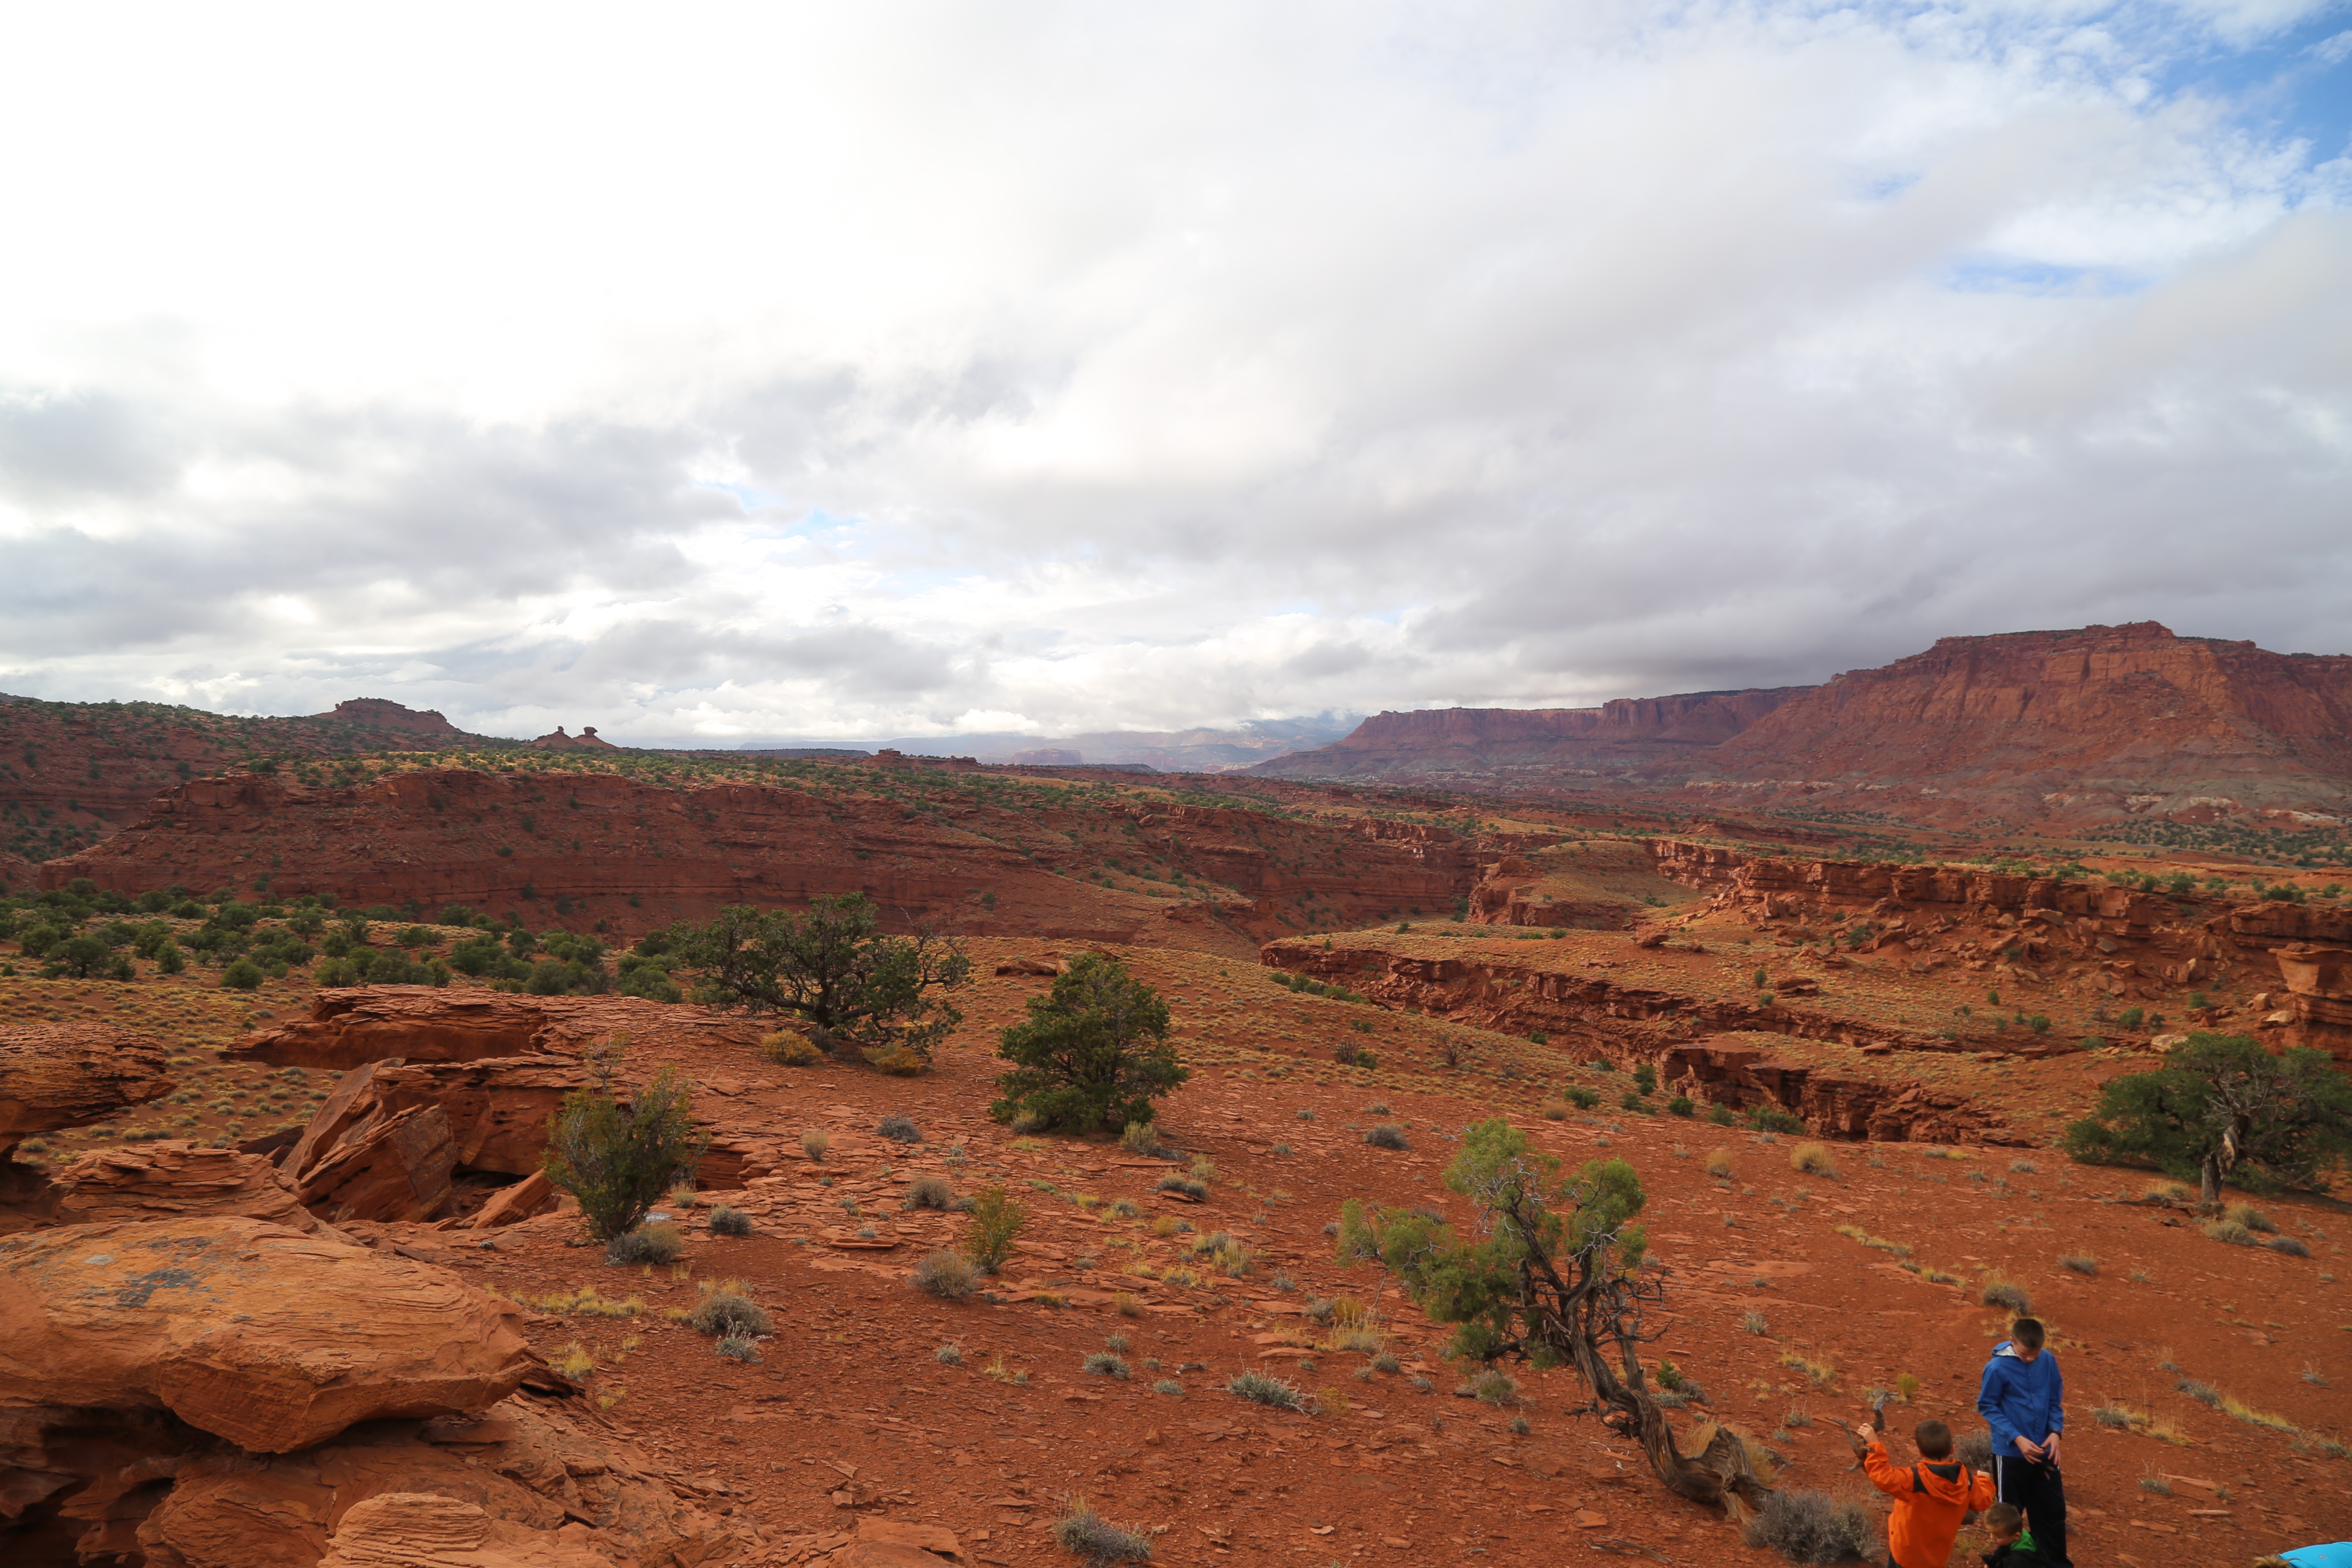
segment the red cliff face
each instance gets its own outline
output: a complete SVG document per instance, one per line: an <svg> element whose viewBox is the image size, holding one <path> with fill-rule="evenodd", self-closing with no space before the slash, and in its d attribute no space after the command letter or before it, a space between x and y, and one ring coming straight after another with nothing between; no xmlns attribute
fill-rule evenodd
<svg viewBox="0 0 2352 1568"><path fill-rule="evenodd" d="M1303 777L1475 775L1508 771L1620 771L1686 754L1727 741L1808 688L1780 688L1617 700L1595 709L1456 709L1378 713L1334 745L1273 760L1250 771L1276 776Z"/></svg>
<svg viewBox="0 0 2352 1568"><path fill-rule="evenodd" d="M528 910L531 925L600 920L630 933L681 918L706 918L723 904L801 905L814 896L865 891L898 923L939 920L975 934L1034 934L1254 951L1255 942L1304 927L1450 909L1476 874L1462 842L1442 829L1372 819L1293 818L1265 812L1174 805L1073 793L1061 804L1005 807L944 792L921 805L851 790L728 782L682 788L608 774L418 769L352 787L310 787L253 773L192 781L153 802L149 816L97 847L40 867L44 887L85 876L109 889L268 888L281 898L323 892L348 903Z"/></svg>
<svg viewBox="0 0 2352 1568"><path fill-rule="evenodd" d="M2352 805L2352 656L2277 655L2247 643L2181 637L2152 622L2131 625L1940 640L1928 651L1876 669L1847 673L1782 705L1710 752L1694 771L1726 781L1888 782L1921 785L1976 807L2023 815L2214 814Z"/></svg>

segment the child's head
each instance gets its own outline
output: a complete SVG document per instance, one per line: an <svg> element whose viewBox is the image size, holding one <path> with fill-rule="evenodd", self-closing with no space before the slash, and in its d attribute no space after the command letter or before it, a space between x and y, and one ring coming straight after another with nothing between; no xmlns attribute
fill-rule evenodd
<svg viewBox="0 0 2352 1568"><path fill-rule="evenodd" d="M2022 1359L2030 1362L2039 1354L2045 1343L2045 1329L2039 1320L2030 1317L2020 1317L2011 1325L2012 1342Z"/></svg>
<svg viewBox="0 0 2352 1568"><path fill-rule="evenodd" d="M2005 1545L2021 1536L2023 1527L2023 1514L2016 1505L2006 1502L1996 1502L1985 1511L1984 1523L1995 1544Z"/></svg>
<svg viewBox="0 0 2352 1568"><path fill-rule="evenodd" d="M1915 1442L1921 1456L1928 1460L1941 1460L1950 1458L1953 1446L1952 1433L1947 1424L1940 1420L1927 1419L1915 1426Z"/></svg>

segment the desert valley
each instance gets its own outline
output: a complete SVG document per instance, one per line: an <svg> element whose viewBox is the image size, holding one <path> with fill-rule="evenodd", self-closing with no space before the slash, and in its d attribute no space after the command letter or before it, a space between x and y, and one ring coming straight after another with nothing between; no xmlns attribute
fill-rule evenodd
<svg viewBox="0 0 2352 1568"><path fill-rule="evenodd" d="M2352 1072L2352 656L2284 655L2141 625L1964 638L1819 686L1666 696L1589 709L1383 712L1337 742L1208 773L834 751L650 752L565 733L500 741L376 700L311 718L247 720L146 703L0 703L0 1554L12 1563L208 1568L1045 1564L1835 1561L1756 1526L1798 1496L1884 1558L1881 1516L1843 1430L1883 1405L1905 1463L1911 1423L1933 1415L1981 1440L1978 1373L2018 1312L2042 1319L2068 1378L2067 1473L2077 1563L2219 1564L2352 1533L2352 1333L2339 1114L2308 1181L2268 1182L2253 1159L2208 1202L2154 1161L2068 1142L2112 1091L2214 1035ZM1573 1358L1463 1354L1461 1314L1367 1234L1434 1224L1474 1244L1496 1225L1466 1173L1496 1138L1570 1174L1621 1161L1638 1178L1640 1241L1619 1237L1639 1395L1610 1407ZM856 905L879 922L861 951L961 954L907 1015L940 1026L898 1044L723 994L720 927ZM998 1087L1040 1008L1112 972L1165 1005L1171 1085L1148 1122L1074 1129ZM611 1236L550 1143L596 1094L625 1121L675 1093L689 1158ZM1736 1454L1670 1488L1628 1412L1640 1404L1683 1461Z"/></svg>

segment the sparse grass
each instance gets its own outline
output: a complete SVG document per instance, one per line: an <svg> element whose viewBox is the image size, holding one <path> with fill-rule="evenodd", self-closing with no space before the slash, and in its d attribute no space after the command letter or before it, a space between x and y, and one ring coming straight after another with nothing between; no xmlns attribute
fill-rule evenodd
<svg viewBox="0 0 2352 1568"><path fill-rule="evenodd" d="M1519 1386L1517 1381L1497 1368L1488 1367L1473 1375L1455 1390L1456 1396L1471 1398L1499 1408L1515 1406L1519 1401Z"/></svg>
<svg viewBox="0 0 2352 1568"><path fill-rule="evenodd" d="M2074 1272L2088 1277L2095 1277L2098 1272L2098 1264L2095 1257L2085 1254L2068 1254L2061 1257L2059 1260L2062 1267Z"/></svg>
<svg viewBox="0 0 2352 1568"><path fill-rule="evenodd" d="M2147 1184L2142 1190L2141 1202L2164 1206L2187 1206L2195 1201L2196 1195L2192 1190L2180 1183L2169 1181L2158 1181Z"/></svg>
<svg viewBox="0 0 2352 1568"><path fill-rule="evenodd" d="M943 1179L936 1176L925 1175L917 1178L910 1184L905 1204L906 1208L916 1210L946 1211L952 1205L953 1196L950 1184Z"/></svg>
<svg viewBox="0 0 2352 1568"><path fill-rule="evenodd" d="M684 1252L685 1240L677 1226L667 1222L656 1222L612 1238L606 1248L606 1262L617 1266L668 1265Z"/></svg>
<svg viewBox="0 0 2352 1568"><path fill-rule="evenodd" d="M2258 1245L2252 1231L2244 1225L2225 1219L2218 1219L2207 1223L2201 1228L2206 1237L2231 1245L2251 1247Z"/></svg>
<svg viewBox="0 0 2352 1568"><path fill-rule="evenodd" d="M1836 1161L1826 1144L1811 1142L1797 1145L1790 1152L1790 1162L1792 1168L1801 1173L1836 1179L1840 1173Z"/></svg>
<svg viewBox="0 0 2352 1568"><path fill-rule="evenodd" d="M1163 1378L1156 1381L1153 1384L1153 1392L1165 1395L1181 1396L1183 1392L1182 1385L1175 1380Z"/></svg>
<svg viewBox="0 0 2352 1568"><path fill-rule="evenodd" d="M1906 1373L1898 1375L1895 1381L1895 1393L1904 1403L1908 1404L1913 1402L1920 1387L1919 1379L1914 1375Z"/></svg>
<svg viewBox="0 0 2352 1568"><path fill-rule="evenodd" d="M1776 1550L1792 1562L1803 1564L1834 1564L1874 1554L1874 1535L1869 1511L1858 1499L1837 1499L1814 1489L1785 1489L1769 1492L1763 1506L1745 1523L1743 1537L1748 1546Z"/></svg>
<svg viewBox="0 0 2352 1568"><path fill-rule="evenodd" d="M948 1247L931 1251L917 1263L909 1276L909 1283L919 1291L943 1300L961 1301L968 1300L977 1289L983 1273L979 1262L964 1252Z"/></svg>
<svg viewBox="0 0 2352 1568"><path fill-rule="evenodd" d="M712 1209L708 1220L708 1228L714 1235L738 1238L751 1235L753 1227L751 1216L744 1212L720 1204Z"/></svg>
<svg viewBox="0 0 2352 1568"><path fill-rule="evenodd" d="M1892 1241L1873 1235L1859 1226L1843 1224L1835 1226L1835 1233L1856 1241L1866 1247L1885 1251L1898 1258L1909 1258L1913 1250L1908 1245Z"/></svg>
<svg viewBox="0 0 2352 1568"><path fill-rule="evenodd" d="M1254 1370L1243 1372L1229 1381L1226 1386L1228 1392L1246 1401L1268 1407L1311 1414L1311 1402L1298 1388L1285 1381Z"/></svg>
<svg viewBox="0 0 2352 1568"><path fill-rule="evenodd" d="M1209 1189L1204 1183L1171 1173L1162 1176L1155 1186L1155 1191L1179 1194L1196 1200L1205 1200Z"/></svg>
<svg viewBox="0 0 2352 1568"><path fill-rule="evenodd" d="M1748 1311L1743 1317L1742 1327L1752 1335L1766 1336L1769 1334L1769 1325L1764 1315L1755 1311Z"/></svg>
<svg viewBox="0 0 2352 1568"><path fill-rule="evenodd" d="M593 1354L574 1341L557 1348L549 1353L548 1364L560 1374L575 1383L583 1381L595 1369L596 1362Z"/></svg>
<svg viewBox="0 0 2352 1568"><path fill-rule="evenodd" d="M1709 1175L1719 1179L1729 1180L1734 1176L1735 1170L1730 1153L1727 1148L1718 1147L1709 1152L1704 1167Z"/></svg>
<svg viewBox="0 0 2352 1568"><path fill-rule="evenodd" d="M715 1346L716 1353L724 1358L745 1363L758 1363L761 1359L754 1340L743 1334L728 1334L719 1338Z"/></svg>
<svg viewBox="0 0 2352 1568"><path fill-rule="evenodd" d="M1062 1516L1055 1521L1052 1531L1055 1543L1091 1564L1149 1562L1153 1551L1146 1533L1139 1529L1115 1525L1096 1513L1085 1497L1074 1496L1064 1500Z"/></svg>
<svg viewBox="0 0 2352 1568"><path fill-rule="evenodd" d="M1367 1145L1391 1151L1404 1151L1411 1147L1404 1130L1392 1123L1381 1123L1364 1132L1363 1141Z"/></svg>
<svg viewBox="0 0 2352 1568"><path fill-rule="evenodd" d="M1086 1373L1127 1381L1130 1375L1130 1366L1121 1356L1107 1351L1089 1353L1082 1364L1082 1369Z"/></svg>
<svg viewBox="0 0 2352 1568"><path fill-rule="evenodd" d="M1835 1365L1826 1360L1817 1361L1794 1351L1787 1351L1780 1356L1780 1363L1786 1367L1802 1372L1815 1386L1826 1386L1837 1376Z"/></svg>
<svg viewBox="0 0 2352 1568"><path fill-rule="evenodd" d="M2222 1212L2223 1220L2242 1226L2250 1231L2267 1234L2275 1232L2276 1226L2265 1213L2251 1205L2241 1202L2226 1205Z"/></svg>
<svg viewBox="0 0 2352 1568"><path fill-rule="evenodd" d="M2268 1249L2286 1256L2304 1258L2310 1256L2309 1249L2306 1244L2296 1238L2281 1236L2273 1237L2267 1244Z"/></svg>
<svg viewBox="0 0 2352 1568"><path fill-rule="evenodd" d="M2151 1472L2139 1477L2138 1483L2141 1489L2155 1494L2168 1496L2172 1495L2172 1489L2168 1480L2161 1475Z"/></svg>
<svg viewBox="0 0 2352 1568"><path fill-rule="evenodd" d="M950 1342L940 1345L934 1352L935 1361L941 1364L951 1366L961 1366L964 1356L960 1344Z"/></svg>
<svg viewBox="0 0 2352 1568"><path fill-rule="evenodd" d="M2016 1173L2038 1173L2039 1168L2036 1163L2029 1159L2021 1158L2012 1161L2009 1167L2011 1172Z"/></svg>

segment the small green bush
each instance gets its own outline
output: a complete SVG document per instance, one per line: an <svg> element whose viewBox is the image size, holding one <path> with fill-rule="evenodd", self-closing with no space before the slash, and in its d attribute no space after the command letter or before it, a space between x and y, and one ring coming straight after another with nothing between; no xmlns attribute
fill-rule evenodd
<svg viewBox="0 0 2352 1568"><path fill-rule="evenodd" d="M1307 1396L1294 1385L1265 1373L1255 1371L1245 1371L1230 1380L1226 1386L1228 1392L1244 1400L1268 1407L1311 1414L1311 1405Z"/></svg>
<svg viewBox="0 0 2352 1568"><path fill-rule="evenodd" d="M1098 1352L1088 1354L1082 1364L1082 1370L1088 1374L1104 1376L1121 1381L1127 1381L1130 1375L1129 1364L1120 1356L1109 1352Z"/></svg>
<svg viewBox="0 0 2352 1568"><path fill-rule="evenodd" d="M953 1196L950 1184L942 1178L927 1175L916 1178L910 1184L905 1205L908 1209L944 1211L951 1206Z"/></svg>
<svg viewBox="0 0 2352 1568"><path fill-rule="evenodd" d="M719 1340L715 1348L719 1355L740 1363L756 1363L762 1360L752 1338L739 1334L728 1334Z"/></svg>
<svg viewBox="0 0 2352 1568"><path fill-rule="evenodd" d="M1150 1561L1153 1553L1149 1539L1141 1530L1114 1525L1095 1512L1086 1499L1080 1497L1068 1500L1066 1512L1052 1527L1055 1542L1093 1565Z"/></svg>
<svg viewBox="0 0 2352 1568"><path fill-rule="evenodd" d="M665 1265L676 1260L684 1252L684 1240L676 1225L664 1222L641 1226L615 1237L607 1244L606 1262L618 1266Z"/></svg>
<svg viewBox="0 0 2352 1568"><path fill-rule="evenodd" d="M885 1118L877 1127L877 1134L886 1139L904 1143L921 1142L923 1134L912 1121L902 1115L893 1115Z"/></svg>
<svg viewBox="0 0 2352 1568"><path fill-rule="evenodd" d="M1834 1564L1874 1555L1874 1535L1869 1514L1858 1500L1832 1498L1814 1489L1783 1489L1768 1493L1761 1509L1745 1524L1744 1538L1748 1546L1779 1551L1792 1562L1803 1564Z"/></svg>
<svg viewBox="0 0 2352 1568"><path fill-rule="evenodd" d="M713 1235L733 1237L748 1237L752 1231L752 1221L748 1213L722 1205L715 1207L709 1217L708 1227Z"/></svg>
<svg viewBox="0 0 2352 1568"><path fill-rule="evenodd" d="M984 1188L975 1196L965 1249L982 1271L995 1275L1008 1258L1027 1218L1026 1208L999 1185Z"/></svg>
<svg viewBox="0 0 2352 1568"><path fill-rule="evenodd" d="M1979 1300L1981 1305L2000 1307L2018 1316L2031 1315L2032 1308L2029 1295L2021 1287L1996 1277L1986 1280L1979 1290Z"/></svg>
<svg viewBox="0 0 2352 1568"><path fill-rule="evenodd" d="M695 1307L689 1312L688 1321L698 1331L717 1337L753 1336L770 1333L773 1325L767 1310L730 1285L705 1286Z"/></svg>
<svg viewBox="0 0 2352 1568"><path fill-rule="evenodd" d="M1363 1135L1363 1142L1368 1145L1391 1151L1408 1151L1410 1144L1403 1129L1394 1124L1384 1123L1373 1127Z"/></svg>
<svg viewBox="0 0 2352 1568"><path fill-rule="evenodd" d="M975 1291L983 1274L980 1264L966 1253L950 1248L940 1248L920 1258L908 1278L915 1289L942 1300L961 1301L969 1299Z"/></svg>

